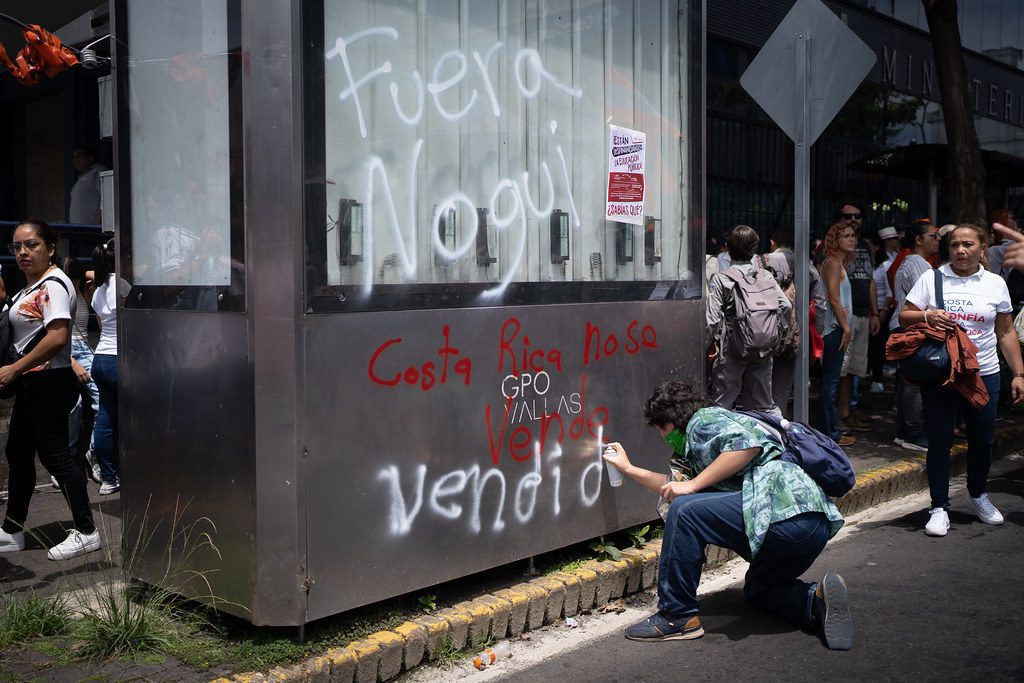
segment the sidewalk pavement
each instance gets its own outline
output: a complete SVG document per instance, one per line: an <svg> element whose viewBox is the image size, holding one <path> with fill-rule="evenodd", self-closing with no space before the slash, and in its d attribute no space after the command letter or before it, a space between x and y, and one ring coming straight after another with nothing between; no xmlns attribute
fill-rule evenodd
<svg viewBox="0 0 1024 683"><path fill-rule="evenodd" d="M308 662L274 671L265 680L387 680L429 658L445 636L452 636L454 646L479 645L490 635L500 638L535 628L601 605L622 595L655 585L659 541L625 556L623 562L589 562L574 572L547 576L488 595L370 637ZM0 589L5 593L32 590L43 596L69 586L73 589L120 580L121 495L97 496L98 486L90 482L90 499L105 545L102 551L64 562L48 561L45 549L63 539L71 525L70 512L59 491L50 486L48 475L39 467L39 484L30 508L28 548L21 553L0 554ZM854 490L839 500L840 509L847 515L927 487L923 454L905 450L892 442L897 428L890 381L886 393L873 395L862 391L862 414L872 418L872 432L856 434L857 442L847 450L858 476ZM47 680L80 680L81 676L106 673L116 680L138 679L166 681L205 680L224 672L193 670L173 660L162 664L142 667L121 662L92 665L87 669L47 669ZM997 423L995 453L997 458L1016 449L1024 433L1024 416L1013 415ZM49 665L42 654L24 653L30 660L16 666L15 671L31 666L25 673ZM724 549L708 548L708 566L718 565L734 556ZM963 446L954 446L954 455L954 472L963 470ZM6 443L6 420L0 421L0 443ZM0 486L6 489L6 462L0 468ZM234 680L264 680L258 676L236 676ZM0 504L5 502L6 492L0 492Z"/></svg>

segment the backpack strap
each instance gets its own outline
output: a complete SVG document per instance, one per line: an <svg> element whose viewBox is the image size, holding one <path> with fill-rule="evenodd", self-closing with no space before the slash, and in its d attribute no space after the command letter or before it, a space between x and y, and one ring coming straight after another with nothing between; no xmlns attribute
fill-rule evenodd
<svg viewBox="0 0 1024 683"><path fill-rule="evenodd" d="M48 276L38 282L30 288L25 288L12 297L10 303L12 304L22 297L21 296L40 288L45 283L49 281L54 281L61 285L61 286L70 297L70 292L62 280L54 276Z"/></svg>
<svg viewBox="0 0 1024 683"><path fill-rule="evenodd" d="M943 279L942 273L939 268L934 269L935 289L935 297L938 308L944 310Z"/></svg>

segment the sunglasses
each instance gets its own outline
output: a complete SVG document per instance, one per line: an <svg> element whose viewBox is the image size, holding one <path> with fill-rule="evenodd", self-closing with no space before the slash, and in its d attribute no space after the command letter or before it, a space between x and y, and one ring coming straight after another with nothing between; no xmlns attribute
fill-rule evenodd
<svg viewBox="0 0 1024 683"><path fill-rule="evenodd" d="M856 213L841 213L841 217L848 220L860 220L862 217L862 213L858 212Z"/></svg>
<svg viewBox="0 0 1024 683"><path fill-rule="evenodd" d="M929 236L938 239L941 237L939 232L928 232L930 233L926 233L922 236Z"/></svg>

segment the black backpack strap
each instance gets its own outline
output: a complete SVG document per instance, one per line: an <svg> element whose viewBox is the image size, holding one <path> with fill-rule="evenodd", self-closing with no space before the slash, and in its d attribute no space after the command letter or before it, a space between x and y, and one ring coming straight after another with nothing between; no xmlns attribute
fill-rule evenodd
<svg viewBox="0 0 1024 683"><path fill-rule="evenodd" d="M934 269L935 287L935 297L938 308L944 310L943 281L943 277L939 268Z"/></svg>

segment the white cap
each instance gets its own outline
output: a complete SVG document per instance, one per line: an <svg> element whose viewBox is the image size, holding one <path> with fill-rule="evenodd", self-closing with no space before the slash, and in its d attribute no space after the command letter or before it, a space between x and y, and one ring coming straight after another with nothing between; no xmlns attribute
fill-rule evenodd
<svg viewBox="0 0 1024 683"><path fill-rule="evenodd" d="M954 230L957 226L954 224L947 224L942 226L939 230L939 235L940 239L946 235Z"/></svg>
<svg viewBox="0 0 1024 683"><path fill-rule="evenodd" d="M895 227L888 226L883 228L878 231L878 237L883 240L898 238L899 234Z"/></svg>

